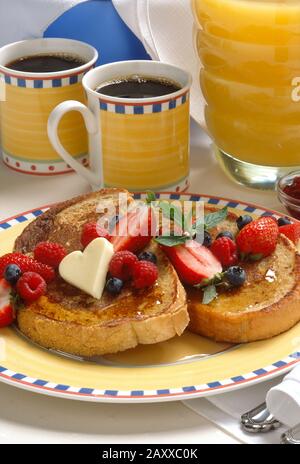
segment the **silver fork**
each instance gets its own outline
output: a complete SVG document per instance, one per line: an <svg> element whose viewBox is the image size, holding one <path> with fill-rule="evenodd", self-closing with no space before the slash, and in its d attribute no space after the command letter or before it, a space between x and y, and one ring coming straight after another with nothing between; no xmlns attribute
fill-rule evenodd
<svg viewBox="0 0 300 464"><path fill-rule="evenodd" d="M265 433L278 428L282 425L267 409L266 403L263 403L258 406L242 415L241 418L241 425L244 430L249 433Z"/></svg>
<svg viewBox="0 0 300 464"><path fill-rule="evenodd" d="M282 424L268 411L266 403L262 403L262 404L247 412L241 416L241 425L244 430L249 433L265 433L279 428ZM288 430L281 435L281 444L300 444L300 423L298 425Z"/></svg>

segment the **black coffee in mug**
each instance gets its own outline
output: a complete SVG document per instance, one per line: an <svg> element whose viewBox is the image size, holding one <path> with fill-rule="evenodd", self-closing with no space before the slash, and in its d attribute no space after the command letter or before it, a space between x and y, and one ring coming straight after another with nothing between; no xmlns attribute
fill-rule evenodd
<svg viewBox="0 0 300 464"><path fill-rule="evenodd" d="M66 71L81 66L86 63L81 57L64 54L42 54L40 55L35 55L22 57L7 64L6 67L10 69L19 71L23 72L38 73L46 73L53 72Z"/></svg>
<svg viewBox="0 0 300 464"><path fill-rule="evenodd" d="M122 98L129 98L138 99L158 97L174 93L180 90L181 86L175 82L167 79L161 78L141 76L131 76L129 77L120 78L101 84L96 90L97 92L108 96Z"/></svg>

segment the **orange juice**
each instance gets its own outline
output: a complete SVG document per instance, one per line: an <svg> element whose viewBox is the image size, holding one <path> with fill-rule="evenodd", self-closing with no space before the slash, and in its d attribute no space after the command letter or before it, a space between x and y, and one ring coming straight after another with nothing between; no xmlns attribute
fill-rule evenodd
<svg viewBox="0 0 300 464"><path fill-rule="evenodd" d="M292 100L293 79L298 76L300 81L300 0L193 0L193 7L197 21L196 44L202 67L200 74L201 87L207 104L205 111L207 127L216 145L224 152L239 160L257 165L285 167L300 166L300 102Z"/></svg>

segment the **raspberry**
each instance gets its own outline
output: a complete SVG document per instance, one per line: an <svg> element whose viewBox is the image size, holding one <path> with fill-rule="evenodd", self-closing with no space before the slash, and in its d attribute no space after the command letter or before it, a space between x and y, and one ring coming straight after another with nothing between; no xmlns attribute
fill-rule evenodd
<svg viewBox="0 0 300 464"><path fill-rule="evenodd" d="M44 264L57 268L62 260L66 255L67 253L64 247L58 243L46 242L41 242L34 248L34 256L36 260Z"/></svg>
<svg viewBox="0 0 300 464"><path fill-rule="evenodd" d="M135 265L133 271L133 285L136 289L140 289L152 286L158 278L158 269L156 265L151 262L147 261L138 261Z"/></svg>
<svg viewBox="0 0 300 464"><path fill-rule="evenodd" d="M45 294L47 288L45 280L40 275L35 272L25 272L18 281L16 288L18 293L23 300L27 303L31 303L35 301L43 295Z"/></svg>
<svg viewBox="0 0 300 464"><path fill-rule="evenodd" d="M237 255L237 248L235 242L229 237L224 236L215 240L212 245L211 248L212 253L216 256L221 263L223 267L227 267L232 266L237 263L238 258Z"/></svg>
<svg viewBox="0 0 300 464"><path fill-rule="evenodd" d="M0 278L4 277L4 273L7 266L11 264L15 264L21 269L22 273L29 272L35 272L39 274L43 277L46 282L52 281L55 277L55 272L53 268L45 264L39 262L35 260L28 256L24 255L20 253L10 253L5 255L0 258Z"/></svg>
<svg viewBox="0 0 300 464"><path fill-rule="evenodd" d="M128 251L121 251L116 253L115 253L110 263L109 267L109 271L112 276L124 281L130 280L133 274L134 265L138 262L138 258L132 252Z"/></svg>
<svg viewBox="0 0 300 464"><path fill-rule="evenodd" d="M266 257L273 253L276 247L279 231L277 223L272 217L262 217L246 225L239 233L236 238L236 242L238 249L242 256L250 256L250 258L259 259Z"/></svg>
<svg viewBox="0 0 300 464"><path fill-rule="evenodd" d="M108 240L110 239L110 235L107 230L101 227L95 222L89 222L91 223L87 223L83 226L81 238L81 243L84 248L92 241L97 238L102 237L107 239Z"/></svg>
<svg viewBox="0 0 300 464"><path fill-rule="evenodd" d="M280 227L279 228L279 232L287 237L295 244L297 244L300 239L300 223L294 223L292 224L284 225Z"/></svg>

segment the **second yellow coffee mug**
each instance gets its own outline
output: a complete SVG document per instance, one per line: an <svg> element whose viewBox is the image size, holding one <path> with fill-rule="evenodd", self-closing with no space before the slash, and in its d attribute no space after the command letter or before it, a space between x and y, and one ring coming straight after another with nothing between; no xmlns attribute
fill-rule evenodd
<svg viewBox="0 0 300 464"><path fill-rule="evenodd" d="M48 132L49 138L57 152L69 165L89 182L94 189L104 186L126 188L132 191L140 191L145 189L183 191L188 188L189 164L189 99L191 80L190 74L179 68L159 62L151 61L127 61L104 65L88 72L82 80L88 99L88 107L77 101L67 101L57 106L50 116L48 123ZM130 75L137 75L170 80L179 84L180 90L164 96L140 99L112 97L96 92L100 84ZM79 111L84 118L89 137L90 170L83 166L71 157L59 138L58 127L61 118L70 111Z"/></svg>

